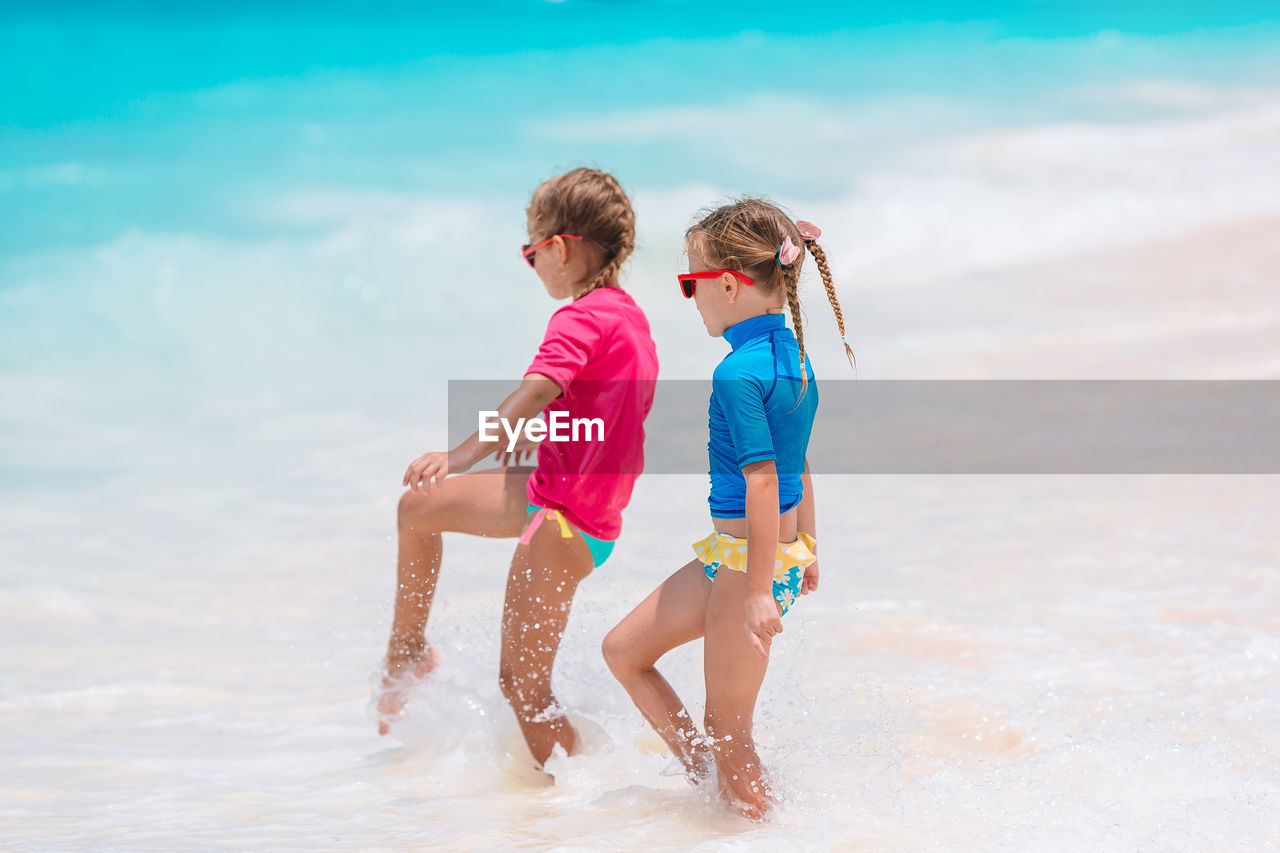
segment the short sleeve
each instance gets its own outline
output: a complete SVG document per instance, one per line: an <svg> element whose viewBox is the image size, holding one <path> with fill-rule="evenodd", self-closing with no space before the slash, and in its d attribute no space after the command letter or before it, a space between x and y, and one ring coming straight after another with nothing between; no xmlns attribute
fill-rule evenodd
<svg viewBox="0 0 1280 853"><path fill-rule="evenodd" d="M762 460L776 459L776 454L765 410L764 390L755 378L734 374L728 371L717 370L713 378L713 390L721 406L733 444L738 469Z"/></svg>
<svg viewBox="0 0 1280 853"><path fill-rule="evenodd" d="M546 333L537 353L524 374L537 373L547 376L565 391L591 359L601 340L601 331L599 322L585 311L570 305L555 312L549 321Z"/></svg>

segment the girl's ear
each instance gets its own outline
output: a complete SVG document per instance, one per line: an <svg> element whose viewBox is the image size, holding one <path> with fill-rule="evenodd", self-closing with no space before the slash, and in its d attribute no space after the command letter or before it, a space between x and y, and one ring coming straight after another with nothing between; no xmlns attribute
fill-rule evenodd
<svg viewBox="0 0 1280 853"><path fill-rule="evenodd" d="M559 263L557 265L559 269L564 269L568 264L568 241L557 234L552 239L552 246L558 248L559 252Z"/></svg>
<svg viewBox="0 0 1280 853"><path fill-rule="evenodd" d="M728 273L722 273L720 279L722 282L722 286L731 305L736 299L740 285L736 278Z"/></svg>

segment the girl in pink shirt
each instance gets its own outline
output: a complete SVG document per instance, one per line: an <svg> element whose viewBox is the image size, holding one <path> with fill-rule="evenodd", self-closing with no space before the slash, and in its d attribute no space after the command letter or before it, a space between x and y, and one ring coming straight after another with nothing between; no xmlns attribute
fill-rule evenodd
<svg viewBox="0 0 1280 853"><path fill-rule="evenodd" d="M634 248L634 215L627 196L611 174L580 168L539 185L527 210L529 242L521 252L554 300L573 300L553 314L544 339L519 386L496 410L511 424L543 414L549 424L556 416L600 422L599 429L584 428L576 441L538 443L536 468L510 464L501 470L459 475L496 450L476 433L451 451L426 453L408 466L398 516L399 545L396 607L377 710L383 735L402 710L413 687L432 670L436 658L424 635L442 558L441 532L452 531L490 537L519 537L509 571L504 608L499 680L534 757L541 765L558 743L570 755L577 749L577 736L551 693L551 671L577 584L606 559L621 531L621 515L643 464L643 421L651 406L658 365L646 315L618 284L619 269Z"/></svg>

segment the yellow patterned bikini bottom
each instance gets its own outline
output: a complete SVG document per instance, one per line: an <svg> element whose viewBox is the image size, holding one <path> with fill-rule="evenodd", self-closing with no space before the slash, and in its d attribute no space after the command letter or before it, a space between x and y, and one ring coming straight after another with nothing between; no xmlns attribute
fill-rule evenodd
<svg viewBox="0 0 1280 853"><path fill-rule="evenodd" d="M802 531L795 542L778 543L775 555L773 587L774 595L784 615L800 592L804 569L817 559L814 550L816 543L812 537ZM742 573L747 571L747 540L715 532L692 545L695 555L704 565L704 571L709 579L714 580L720 566Z"/></svg>

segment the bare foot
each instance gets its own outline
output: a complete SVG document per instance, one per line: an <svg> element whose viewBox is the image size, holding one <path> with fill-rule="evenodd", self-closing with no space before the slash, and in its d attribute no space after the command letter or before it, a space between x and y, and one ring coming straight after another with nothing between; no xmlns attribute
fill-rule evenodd
<svg viewBox="0 0 1280 853"><path fill-rule="evenodd" d="M722 800L731 810L744 817L755 822L763 822L768 819L775 803L771 796L762 790L753 790L748 799L741 797L739 792L735 792L728 786L722 784L720 792Z"/></svg>
<svg viewBox="0 0 1280 853"><path fill-rule="evenodd" d="M389 734L391 724L398 718L414 690L439 663L439 657L433 647L427 646L421 655L393 662L389 660L386 664L376 708L379 735Z"/></svg>

